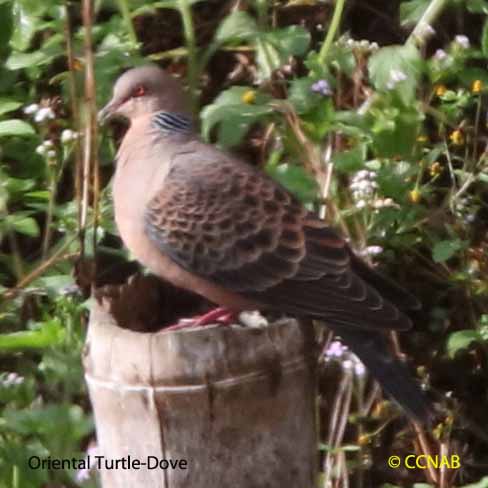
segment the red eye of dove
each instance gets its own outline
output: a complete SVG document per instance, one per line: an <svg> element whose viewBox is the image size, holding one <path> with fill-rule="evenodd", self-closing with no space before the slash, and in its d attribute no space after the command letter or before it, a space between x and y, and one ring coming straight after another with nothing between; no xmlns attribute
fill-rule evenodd
<svg viewBox="0 0 488 488"><path fill-rule="evenodd" d="M144 95L145 95L145 89L142 85L140 86L139 86L134 90L133 95L135 97L140 97Z"/></svg>

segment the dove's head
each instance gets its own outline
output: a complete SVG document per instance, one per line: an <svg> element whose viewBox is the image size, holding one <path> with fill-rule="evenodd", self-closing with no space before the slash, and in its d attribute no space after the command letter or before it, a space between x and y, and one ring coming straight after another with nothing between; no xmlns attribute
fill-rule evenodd
<svg viewBox="0 0 488 488"><path fill-rule="evenodd" d="M170 75L160 68L154 65L148 65L129 70L121 75L117 80L114 86L112 99L99 113L99 120L102 122L113 116L119 116L131 120L161 111L185 114L189 113L188 103L180 81Z"/></svg>

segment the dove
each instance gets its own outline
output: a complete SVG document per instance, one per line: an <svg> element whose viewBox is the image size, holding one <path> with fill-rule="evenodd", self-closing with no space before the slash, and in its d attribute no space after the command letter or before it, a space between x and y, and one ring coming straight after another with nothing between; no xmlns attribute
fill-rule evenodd
<svg viewBox="0 0 488 488"><path fill-rule="evenodd" d="M117 153L113 189L115 221L123 242L135 257L153 273L178 287L196 292L220 307L205 318L212 321L224 314L250 310L275 311L300 318L309 318L325 324L358 356L387 393L412 417L421 422L427 422L431 415L430 405L403 363L392 355L389 349L388 331L407 331L412 323L405 312L421 307L416 298L363 262L337 232L314 213L304 207L297 198L258 168L201 140L194 125L187 97L179 81L154 64L131 69L122 74L115 83L112 98L99 114L101 122L115 116L126 118L130 124Z"/></svg>

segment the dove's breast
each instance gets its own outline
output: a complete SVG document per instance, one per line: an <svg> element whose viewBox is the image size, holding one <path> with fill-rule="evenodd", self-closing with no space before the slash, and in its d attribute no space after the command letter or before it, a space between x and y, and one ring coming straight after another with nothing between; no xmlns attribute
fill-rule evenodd
<svg viewBox="0 0 488 488"><path fill-rule="evenodd" d="M172 283L178 287L187 289L203 296L212 302L236 310L252 310L260 307L219 286L197 276L179 266L155 246L146 234L144 214L148 203L158 191L164 189L165 179L170 166L171 152L166 150L166 155L161 155L161 151L157 151L141 143L142 138L138 136L138 132L131 127L124 139L117 156L117 166L113 183L113 195L115 220L121 239L134 257L156 275ZM154 148L160 147L159 143L155 144Z"/></svg>

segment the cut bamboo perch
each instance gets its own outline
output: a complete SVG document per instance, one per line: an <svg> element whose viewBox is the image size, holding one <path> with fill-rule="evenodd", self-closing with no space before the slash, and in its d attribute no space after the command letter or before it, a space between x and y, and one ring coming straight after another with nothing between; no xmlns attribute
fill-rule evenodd
<svg viewBox="0 0 488 488"><path fill-rule="evenodd" d="M203 488L231 486L235 488L276 488L285 486L304 488L315 486L317 451L315 424L315 351L310 336L310 328L302 328L295 320L282 320L265 327L222 326L143 333L120 328L107 308L95 303L92 308L84 358L85 373L96 422L99 459L102 464L107 460L121 460L116 470L101 469L102 488ZM153 470L137 463L149 462L151 468L159 461L159 466Z"/></svg>

